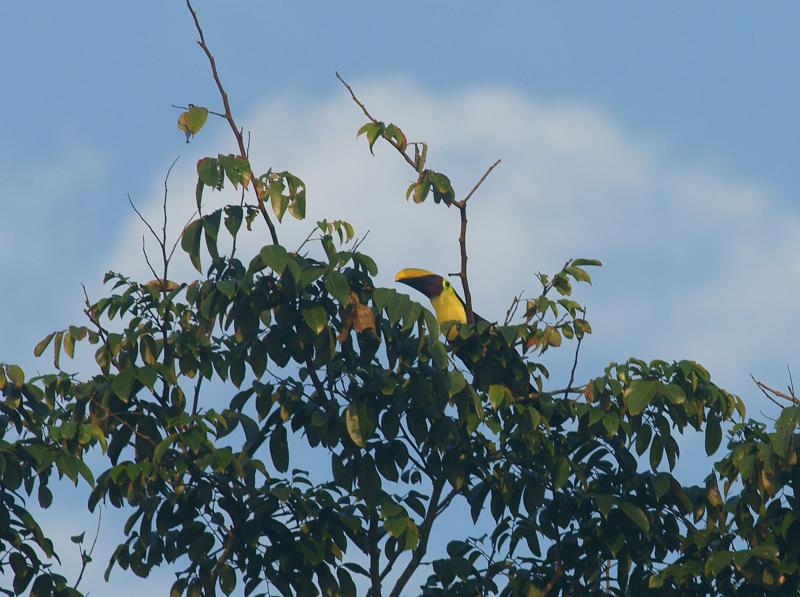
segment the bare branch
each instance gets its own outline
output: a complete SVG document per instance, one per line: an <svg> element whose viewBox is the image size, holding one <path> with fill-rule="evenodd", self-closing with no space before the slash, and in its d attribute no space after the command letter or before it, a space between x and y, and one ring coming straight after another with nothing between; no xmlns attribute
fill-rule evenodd
<svg viewBox="0 0 800 597"><path fill-rule="evenodd" d="M315 389L319 395L321 400L326 401L327 399L327 395L319 377L316 370L313 365L312 359L309 357L306 361L306 367Z"/></svg>
<svg viewBox="0 0 800 597"><path fill-rule="evenodd" d="M419 543L414 551L411 559L401 574L390 594L390 597L399 597L403 592L405 586L418 567L427 550L427 546L433 524L438 514L437 511L443 487L443 482L435 482L424 521L419 530Z"/></svg>
<svg viewBox="0 0 800 597"><path fill-rule="evenodd" d="M108 331L103 327L95 316L92 311L92 307L85 284L81 283L85 300L85 305L84 312L90 321L96 328L101 338L105 341L108 335Z"/></svg>
<svg viewBox="0 0 800 597"><path fill-rule="evenodd" d="M495 168L501 163L502 159L497 159L486 171L483 175L465 197L461 200L455 202L455 205L460 208L465 207L468 201L483 183Z"/></svg>
<svg viewBox="0 0 800 597"><path fill-rule="evenodd" d="M198 372L198 379L194 389L193 402L192 411L192 415L196 415L198 410L200 393L203 379L203 375Z"/></svg>
<svg viewBox="0 0 800 597"><path fill-rule="evenodd" d="M210 110L208 110L208 114L209 114L226 119L226 115L222 113L217 112ZM192 106L180 106L172 103L171 107L178 109L184 110L185 111L189 110Z"/></svg>
<svg viewBox="0 0 800 597"><path fill-rule="evenodd" d="M377 512L373 510L370 514L370 523L368 531L368 540L370 563L370 576L371 584L370 597L381 597L381 578L379 569L380 553L378 546L379 537L378 536L378 517Z"/></svg>
<svg viewBox="0 0 800 597"><path fill-rule="evenodd" d="M164 181L164 191L162 207L163 211L162 234L160 245L162 254L163 266L163 278L165 281L168 277L168 268L171 255L167 256L167 232L168 216L167 212L168 192L168 184L171 173L174 167L180 158L178 155L172 162L167 171Z"/></svg>
<svg viewBox="0 0 800 597"><path fill-rule="evenodd" d="M566 388L564 392L564 398L566 399L574 381L575 374L578 362L579 353L584 335L582 333L578 338L576 349L575 351L573 363L568 383ZM585 320L586 311L584 308L582 315Z"/></svg>
<svg viewBox="0 0 800 597"><path fill-rule="evenodd" d="M98 514L98 521L94 538L91 546L89 550L85 551L79 548L81 557L81 569L73 588L77 589L81 581L87 565L91 560L91 557L94 551L99 534L102 517L102 507L101 505Z"/></svg>
<svg viewBox="0 0 800 597"><path fill-rule="evenodd" d="M149 222L148 222L137 208L131 198L130 194L128 194L127 197L130 205L139 218L145 225L149 230L158 243L160 240L159 235L158 235Z"/></svg>
<svg viewBox="0 0 800 597"><path fill-rule="evenodd" d="M795 405L800 405L800 398L798 398L793 394L788 394L772 388L760 381L756 380L751 373L751 378L764 395L773 402L782 408L785 406L772 397L777 397L787 401Z"/></svg>
<svg viewBox="0 0 800 597"><path fill-rule="evenodd" d="M159 280L159 275L155 271L149 259L148 255L146 251L145 241L145 237L143 235L142 240L142 249L146 264L148 265L148 267L156 280ZM161 278L161 285L162 289L166 289L165 284L166 286L166 278Z"/></svg>
<svg viewBox="0 0 800 597"><path fill-rule="evenodd" d="M363 102L358 99L352 88L341 76L338 71L335 73L337 78L349 92L353 100L361 109L364 114L371 122L375 123L380 122L370 114ZM417 170L417 166L415 162L397 143L394 139L384 137L403 157L408 164L416 171Z"/></svg>
<svg viewBox="0 0 800 597"><path fill-rule="evenodd" d="M519 305L524 291L520 291L513 299L506 313L506 316L504 321L504 325L509 325L513 318L516 314L517 309Z"/></svg>
<svg viewBox="0 0 800 597"><path fill-rule="evenodd" d="M460 259L461 265L459 275L461 280L466 308L467 320L470 324L474 323L474 315L472 307L472 298L468 280L467 269L467 265L468 257L466 247L466 237L468 220L467 217L467 203L473 195L494 169L502 160L498 159L490 166L466 196L462 200L453 202L458 207L460 215L460 232L458 241L460 249Z"/></svg>

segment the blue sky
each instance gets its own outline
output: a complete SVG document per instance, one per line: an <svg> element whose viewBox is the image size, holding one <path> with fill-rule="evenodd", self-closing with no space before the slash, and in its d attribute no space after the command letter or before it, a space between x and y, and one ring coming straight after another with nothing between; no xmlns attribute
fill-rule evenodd
<svg viewBox="0 0 800 597"><path fill-rule="evenodd" d="M472 201L471 262L477 304L484 315L500 317L512 295L538 270L554 270L569 256L601 257L607 266L594 274L594 287L580 291L596 333L587 344L579 372L585 377L599 373L606 362L631 356L698 359L725 386L744 397L754 415L774 410L753 391L748 372L781 386L793 357L798 319L800 212L795 196L799 185L800 38L795 35L800 10L795 3L608 3L478 2L322 3L235 1L196 4L240 122L253 133L254 164L290 168L309 183L309 217L345 217L370 234L364 249L378 257L382 283L390 285L393 272L405 265L452 271L455 258L455 214L426 205L416 210L401 199L411 173L393 154L379 147L373 159L353 135L363 119L333 77L338 68L378 117L399 123L412 138L431 141L430 165L448 173L463 194L497 156L505 160ZM183 155L172 179L174 223L189 213L195 159L232 148L230 134L215 121L188 147L175 127L175 104L219 105L183 2L148 1L133 3L0 3L0 47L4 92L0 97L0 203L4 212L0 264L4 290L0 321L0 361L21 363L28 371L48 366L32 359L32 345L48 332L81 319L81 281L97 296L102 273L114 269L146 276L139 257L142 230L127 205L128 192L145 212L155 214L161 181L171 160ZM145 586L117 570L111 580L116 591ZM305 225L287 225L282 237L287 246L304 235ZM678 466L690 478L702 477L702 468L685 463ZM110 546L117 518L108 515L104 535ZM147 584L158 590L170 577L166 572ZM71 523L84 524L76 498ZM359 172L358 180L340 184L346 172ZM687 437L686 453L702 444ZM54 529L70 526L53 514ZM96 595L110 590L96 582Z"/></svg>

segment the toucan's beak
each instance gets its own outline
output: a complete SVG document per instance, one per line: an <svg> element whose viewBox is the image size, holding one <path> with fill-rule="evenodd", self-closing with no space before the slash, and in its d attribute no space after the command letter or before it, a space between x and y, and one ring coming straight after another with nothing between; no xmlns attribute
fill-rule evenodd
<svg viewBox="0 0 800 597"><path fill-rule="evenodd" d="M439 275L424 269L412 268L406 268L396 273L395 281L403 283L416 289L429 298L432 298L442 293L444 279Z"/></svg>

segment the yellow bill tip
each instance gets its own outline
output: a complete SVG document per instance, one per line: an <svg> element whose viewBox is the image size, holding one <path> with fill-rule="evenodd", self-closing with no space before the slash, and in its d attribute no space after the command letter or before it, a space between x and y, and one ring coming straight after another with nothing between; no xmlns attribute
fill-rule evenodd
<svg viewBox="0 0 800 597"><path fill-rule="evenodd" d="M418 268L406 268L397 272L395 276L395 282L401 282L416 278L419 278L425 276L430 276L437 275L430 271Z"/></svg>

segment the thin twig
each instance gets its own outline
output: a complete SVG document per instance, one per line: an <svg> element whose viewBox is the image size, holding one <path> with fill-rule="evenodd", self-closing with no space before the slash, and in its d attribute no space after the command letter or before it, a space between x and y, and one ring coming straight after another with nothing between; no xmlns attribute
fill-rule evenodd
<svg viewBox="0 0 800 597"><path fill-rule="evenodd" d="M86 568L87 564L91 561L91 557L94 551L99 534L102 517L102 506L100 506L98 513L98 521L94 538L91 546L88 552L81 550L81 554L82 566L78 578L72 588L77 589Z"/></svg>
<svg viewBox="0 0 800 597"><path fill-rule="evenodd" d="M222 100L224 108L224 117L228 123L235 137L241 157L247 158L248 154L242 131L237 125L233 116L228 96L220 78L215 59L206 42L205 37L196 12L193 7L190 0L185 1L193 19L199 38L198 44L205 54L209 62L214 80ZM258 186L255 175L251 172L253 183L252 187L256 196L259 210L269 229L273 244L279 244L277 233L274 225L267 211L262 198L258 190Z"/></svg>
<svg viewBox="0 0 800 597"><path fill-rule="evenodd" d="M211 110L207 110L209 115L210 114L225 119L226 115L222 113L216 112ZM192 107L190 106L181 106L173 104L170 106L177 109L185 110L184 111L188 110Z"/></svg>
<svg viewBox="0 0 800 597"><path fill-rule="evenodd" d="M309 357L306 361L306 365L308 373L312 380L314 387L319 395L321 400L327 401L327 397L322 383L317 374L316 370L313 365L311 358Z"/></svg>
<svg viewBox="0 0 800 597"><path fill-rule="evenodd" d="M784 406L772 398L769 394L776 396L796 405L800 405L800 399L793 395L787 394L778 390L773 389L762 382L755 379L751 373L751 377L758 388L772 401L782 407Z"/></svg>
<svg viewBox="0 0 800 597"><path fill-rule="evenodd" d="M141 213L137 208L131 198L130 194L128 194L127 197L130 205L139 218L146 226L155 238L157 242L160 240L158 235L148 221L144 217Z"/></svg>
<svg viewBox="0 0 800 597"><path fill-rule="evenodd" d="M350 252L355 253L356 253L368 236L370 232L369 228L364 235L358 239L355 240L351 249Z"/></svg>
<svg viewBox="0 0 800 597"><path fill-rule="evenodd" d="M348 91L350 94L354 102L360 107L362 111L369 120L374 123L380 122L370 114L363 102L360 101L349 84L345 81L338 72L335 73L337 78ZM403 157L407 163L417 170L417 165L413 159L406 153L394 139L384 137Z"/></svg>
<svg viewBox="0 0 800 597"><path fill-rule="evenodd" d="M506 316L504 321L504 325L508 325L516 314L517 309L520 303L522 295L524 291L520 291L520 293L514 297L506 313Z"/></svg>
<svg viewBox="0 0 800 597"><path fill-rule="evenodd" d="M143 234L142 241L142 251L147 265L156 280L158 280L160 277L156 272L154 268L149 259L149 257L146 251L146 247L145 238ZM162 278L161 286L164 288L166 287L166 278Z"/></svg>
<svg viewBox="0 0 800 597"><path fill-rule="evenodd" d="M178 155L172 162L167 171L164 181L164 192L162 206L163 211L162 234L160 245L162 254L163 266L163 278L166 282L168 278L168 269L172 252L168 257L166 248L167 242L167 232L168 216L167 212L168 194L168 184L171 173L174 167L180 158Z"/></svg>
<svg viewBox="0 0 800 597"><path fill-rule="evenodd" d="M568 383L566 388L564 392L564 399L566 399L574 381L577 366L579 357L579 353L584 336L582 333L578 338L576 349L575 351L573 363ZM586 313L585 308L582 314L582 318L585 319Z"/></svg>
<svg viewBox="0 0 800 597"><path fill-rule="evenodd" d="M502 161L499 159L492 164L469 192L463 199L454 203L459 210L460 218L460 232L458 241L460 249L460 261L461 265L459 275L462 285L466 309L467 320L470 324L474 323L474 315L472 307L472 298L468 280L467 269L468 256L466 246L467 220L467 204L469 200L494 169Z"/></svg>
<svg viewBox="0 0 800 597"><path fill-rule="evenodd" d="M92 307L85 284L81 283L82 288L84 293L85 301L85 307L84 312L87 316L92 324L96 327L101 338L105 341L108 335L108 331L99 323L99 321L92 312Z"/></svg>
<svg viewBox="0 0 800 597"><path fill-rule="evenodd" d="M497 159L486 171L483 175L469 192L462 200L454 202L457 207L461 208L466 206L466 204L469 200L482 184L495 168L501 163L501 159Z"/></svg>

